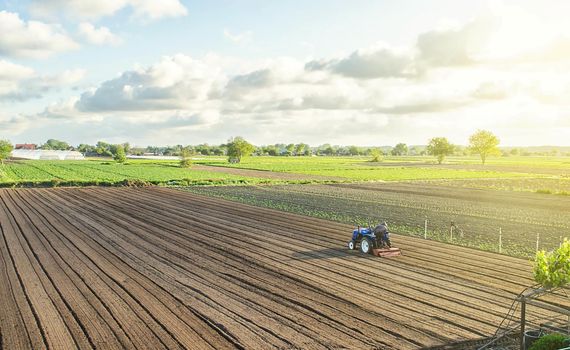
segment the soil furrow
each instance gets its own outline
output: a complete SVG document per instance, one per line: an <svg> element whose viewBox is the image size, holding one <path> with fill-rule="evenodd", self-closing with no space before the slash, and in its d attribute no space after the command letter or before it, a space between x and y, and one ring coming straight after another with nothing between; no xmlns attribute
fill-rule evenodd
<svg viewBox="0 0 570 350"><path fill-rule="evenodd" d="M0 315L0 348L40 348L215 349L412 349L492 335L518 293L532 283L530 267L525 260L394 234L394 243L402 248L404 255L393 259L382 259L346 250L345 245L353 228L347 225L164 188L0 189L0 307L7 313Z"/></svg>
<svg viewBox="0 0 570 350"><path fill-rule="evenodd" d="M134 287L135 283L130 280L136 281L138 279L133 275L133 271L119 272L124 266L118 265L122 267L117 270L116 265L107 260L115 260L106 250L100 254L84 243L94 237L88 237L97 232L90 230L78 238L70 236L68 238L72 244L76 244L77 250L85 253L89 260L91 260L97 270L97 275L105 274L105 279L112 285L116 285L124 293L131 293L125 290L130 286ZM173 312L169 312L163 317L167 320L167 324L170 322L173 329L177 330L177 337L181 338L187 346L203 340L199 334L191 330L188 325L176 325L177 318L174 314L181 311L185 315L189 314L183 310L181 303L170 306ZM141 289L138 285L134 288L133 295L137 295L137 304L149 297L141 298ZM148 334L150 330L140 330L141 334L134 333L133 337L141 338L142 334ZM147 305L156 305L159 299L151 298ZM150 282L146 282L146 287L142 286L146 294L146 288L151 287L157 287ZM124 322L125 325L133 324L133 320L127 318ZM169 301L164 299L165 295L161 295L159 304ZM163 311L157 313L153 313L154 317L162 316ZM77 230L74 226L73 230L78 235L84 231ZM146 316L141 320L142 324L148 323L145 319L150 316ZM124 312L114 312L121 316ZM99 268L103 269L110 274L99 270ZM199 320L195 317L193 317L195 322ZM118 296L117 299L121 300L122 297ZM70 222L68 226L73 227ZM209 332L204 332L207 336Z"/></svg>

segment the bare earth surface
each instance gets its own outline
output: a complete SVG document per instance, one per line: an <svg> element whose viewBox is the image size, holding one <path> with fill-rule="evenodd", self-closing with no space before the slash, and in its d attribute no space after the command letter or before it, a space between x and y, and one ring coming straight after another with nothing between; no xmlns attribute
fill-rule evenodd
<svg viewBox="0 0 570 350"><path fill-rule="evenodd" d="M137 348L144 349L244 349L413 349L441 344L452 340L471 339L492 334L508 310L514 297L532 282L528 261L397 235L393 242L403 250L403 256L391 260L367 256L344 248L351 226L201 196L171 189L84 188L68 189L0 190L0 348L7 349Z"/></svg>

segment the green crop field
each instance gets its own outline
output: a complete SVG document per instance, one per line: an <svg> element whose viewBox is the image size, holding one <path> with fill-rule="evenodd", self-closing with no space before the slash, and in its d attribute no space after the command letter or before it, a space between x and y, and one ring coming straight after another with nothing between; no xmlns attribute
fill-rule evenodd
<svg viewBox="0 0 570 350"><path fill-rule="evenodd" d="M318 176L323 178L311 182L397 181L436 180L449 181L452 185L507 190L519 190L545 193L564 194L568 192L570 177L570 163L567 158L538 158L518 157L493 159L485 166L478 165L474 157L459 157L451 158L443 165L434 164L433 159L426 157L388 157L380 163L372 163L363 157L248 157L238 164L229 164L225 158L215 158L205 157L195 161L198 164L218 167L259 171L253 176L202 169L180 169L176 161L154 160L130 160L125 164L118 164L110 160L94 159L86 161L12 161L0 167L0 183L3 187L23 184L30 186L46 184L51 182L72 185L98 184L111 185L127 180L138 180L156 184L200 184L279 183L295 181L277 181L269 176L263 176L263 172L299 174L301 180L304 176Z"/></svg>
<svg viewBox="0 0 570 350"><path fill-rule="evenodd" d="M225 184L256 183L261 181L261 179L250 178L241 176L203 170L187 169L178 167L176 162L168 161L130 161L125 164L120 164L110 161L95 160L81 161L12 161L0 167L0 184L5 187L21 185L29 186L70 185L74 186L89 185L115 185L124 181L133 180L148 182L150 184L169 184L182 185L205 184Z"/></svg>
<svg viewBox="0 0 570 350"><path fill-rule="evenodd" d="M523 165L519 171L505 171L501 169L472 169L459 166L452 168L445 166L439 166L429 163L430 158L420 157L396 157L387 159L380 163L370 163L367 158L357 157L251 157L244 159L240 164L229 164L223 160L204 160L202 164L235 168L325 176L357 181L372 181L376 180L387 181L410 180L443 179L501 178L519 178L540 177L544 174L537 174L530 171L525 173ZM471 158L464 158L471 161Z"/></svg>
<svg viewBox="0 0 570 350"><path fill-rule="evenodd" d="M508 193L491 190L452 187L430 183L388 182L386 183L318 184L303 185L196 187L186 189L192 192L258 206L265 207L356 225L376 224L379 220L387 220L392 232L435 240L498 252L499 232L502 232L502 253L523 257L533 256L538 233L540 249L554 249L570 231L567 210L570 205L570 198L563 196L552 197L534 193L514 192ZM450 233L450 222L455 224L457 228L454 237ZM426 220L428 230L424 232Z"/></svg>
<svg viewBox="0 0 570 350"><path fill-rule="evenodd" d="M189 190L200 194L347 223L361 224L380 219L388 220L394 232L468 246L523 257L532 256L536 248L537 234L541 248L550 249L557 247L561 239L568 236L567 209L570 205L570 159L566 157L518 157L492 158L484 167L475 157L452 157L440 166L429 157L387 157L382 162L372 163L364 157L251 157L238 164L231 165L219 160L203 160L205 164L232 168L326 176L334 179L347 180L345 184L317 184L276 186L234 187L196 187ZM450 222L457 224L460 235L450 236ZM499 232L502 232L502 245L499 249ZM426 218L429 223L427 233L424 229Z"/></svg>

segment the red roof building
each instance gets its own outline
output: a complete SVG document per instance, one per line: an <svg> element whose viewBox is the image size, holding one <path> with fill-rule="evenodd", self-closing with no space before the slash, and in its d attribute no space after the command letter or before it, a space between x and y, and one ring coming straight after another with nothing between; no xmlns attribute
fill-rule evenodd
<svg viewBox="0 0 570 350"><path fill-rule="evenodd" d="M16 144L15 147L15 149L31 150L35 150L36 149L36 145L34 144Z"/></svg>

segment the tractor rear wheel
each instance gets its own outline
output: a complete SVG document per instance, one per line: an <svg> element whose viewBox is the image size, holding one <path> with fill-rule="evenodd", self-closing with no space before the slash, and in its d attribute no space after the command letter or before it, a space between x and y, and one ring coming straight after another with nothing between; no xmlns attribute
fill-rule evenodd
<svg viewBox="0 0 570 350"><path fill-rule="evenodd" d="M362 252L363 253L367 254L372 253L373 245L370 239L369 238L366 238L362 239L360 247Z"/></svg>
<svg viewBox="0 0 570 350"><path fill-rule="evenodd" d="M354 240L352 240L348 242L348 247L350 250L354 250L355 248L355 244Z"/></svg>

